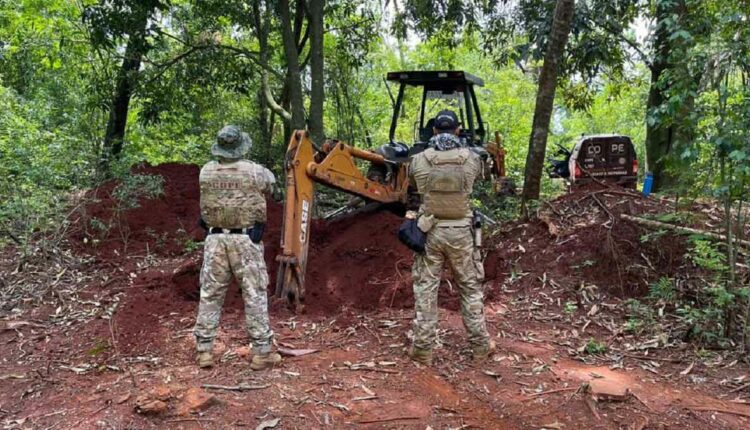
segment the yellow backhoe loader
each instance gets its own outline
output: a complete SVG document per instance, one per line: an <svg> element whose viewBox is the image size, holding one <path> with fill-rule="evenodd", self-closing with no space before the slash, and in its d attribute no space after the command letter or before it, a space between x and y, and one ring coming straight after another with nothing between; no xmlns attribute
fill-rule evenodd
<svg viewBox="0 0 750 430"><path fill-rule="evenodd" d="M286 195L280 255L276 256L279 263L276 290L277 297L286 297L292 307L298 311L303 310L305 291L305 276L316 183L353 195L369 203L390 204L404 208L415 193L409 186L407 170L410 157L426 149L433 132L430 111L448 106L458 112L462 125L461 138L467 146L481 155L485 162L486 170L493 178L493 186L498 193L506 187L504 161L505 155L499 133L495 133L495 140L488 142L486 138L487 130L481 116L474 89L485 85L481 79L462 71L407 71L388 73L386 79L399 85L398 95L393 101L394 108L389 133L389 142L373 151L360 149L337 140L327 140L318 146L313 143L306 131L294 131L285 156L286 182ZM396 140L395 136L404 108L406 90L421 90L421 104L417 120L414 125L414 137L411 146ZM367 161L370 167L364 173L357 167L357 160Z"/></svg>

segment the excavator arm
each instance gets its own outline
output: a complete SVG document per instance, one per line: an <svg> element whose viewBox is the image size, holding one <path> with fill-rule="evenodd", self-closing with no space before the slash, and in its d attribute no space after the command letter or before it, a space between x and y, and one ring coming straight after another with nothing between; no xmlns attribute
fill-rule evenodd
<svg viewBox="0 0 750 430"><path fill-rule="evenodd" d="M490 176L492 179L492 185L494 194L501 197L506 196L515 195L515 185L511 179L506 176L505 161L505 157L506 153L503 144L502 136L499 132L495 132L495 141L487 141L485 148L489 154L492 161L491 165Z"/></svg>
<svg viewBox="0 0 750 430"><path fill-rule="evenodd" d="M406 202L408 187L407 168L404 163L393 163L376 153L355 148L340 141L330 140L326 141L321 148L316 148L306 131L295 131L291 137L285 158L286 180L286 196L280 254L277 258L279 265L276 288L276 297L286 297L291 305L298 311L304 309L305 277L314 199L314 184L319 183L362 198L366 200L384 203ZM368 179L356 165L357 158L371 163L383 165L390 162L393 173L381 181Z"/></svg>

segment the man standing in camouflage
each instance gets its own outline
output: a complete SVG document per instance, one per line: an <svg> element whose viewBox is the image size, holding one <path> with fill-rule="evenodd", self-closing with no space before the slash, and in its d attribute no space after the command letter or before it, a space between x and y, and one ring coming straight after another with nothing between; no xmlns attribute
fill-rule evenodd
<svg viewBox="0 0 750 430"><path fill-rule="evenodd" d="M426 235L425 254L414 253L413 288L415 299L415 318L413 323L414 342L408 353L413 360L431 366L433 357L432 351L436 342L438 321L438 291L444 261L448 262L459 290L462 316L474 360L486 358L495 347L487 331L484 315L484 298L483 285L484 271L479 250L475 245L472 230L472 211L469 200L475 180L480 173L482 164L478 155L463 147L459 138L460 128L457 116L453 111L443 110L436 116L431 140L428 149L412 158L409 169L410 182L416 188L422 199L418 214L418 226Z"/></svg>
<svg viewBox="0 0 750 430"><path fill-rule="evenodd" d="M213 366L212 346L218 327L224 299L232 277L236 277L241 288L245 307L246 327L252 344L253 356L250 366L254 371L272 367L281 361L281 356L272 350L273 333L269 324L267 294L268 276L264 259L264 249L261 241L262 231L266 221L266 201L263 192L269 192L275 182L273 174L261 165L242 159L251 147L250 137L235 126L225 126L218 134L216 142L210 150L219 160L207 163L200 172L200 196L201 216L207 230L204 251L204 259L200 277L201 287L199 309L194 332L198 350L197 361L199 367L205 368Z"/></svg>

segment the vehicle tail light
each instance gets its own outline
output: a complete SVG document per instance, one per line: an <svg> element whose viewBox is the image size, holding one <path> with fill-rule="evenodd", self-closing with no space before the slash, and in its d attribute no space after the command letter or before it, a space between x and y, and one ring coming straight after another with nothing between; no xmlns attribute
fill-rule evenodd
<svg viewBox="0 0 750 430"><path fill-rule="evenodd" d="M639 165L638 164L638 160L636 159L634 159L632 168L633 168L632 172L633 174L637 174L638 173L638 169Z"/></svg>
<svg viewBox="0 0 750 430"><path fill-rule="evenodd" d="M574 173L576 178L578 178L582 176L582 172L579 166L577 164L575 167L575 171Z"/></svg>

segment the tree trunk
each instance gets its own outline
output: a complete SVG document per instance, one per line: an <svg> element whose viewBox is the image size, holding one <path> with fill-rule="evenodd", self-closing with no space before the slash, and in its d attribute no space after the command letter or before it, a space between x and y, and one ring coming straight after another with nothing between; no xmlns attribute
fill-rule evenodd
<svg viewBox="0 0 750 430"><path fill-rule="evenodd" d="M123 149L130 101L134 92L135 84L141 64L141 60L147 48L143 35L146 31L148 14L143 14L142 25L131 34L127 45L122 63L116 79L115 89L109 112L109 116L105 133L102 151L100 158L100 171L106 174L112 160L118 158Z"/></svg>
<svg viewBox="0 0 750 430"><path fill-rule="evenodd" d="M297 43L292 26L290 6L288 0L280 0L278 4L285 58L287 62L287 72L291 118L288 125L293 129L305 129L305 121L304 100L301 79L301 72L299 64L299 56L297 48Z"/></svg>
<svg viewBox="0 0 750 430"><path fill-rule="evenodd" d="M271 140L269 130L269 112L268 101L266 97L264 88L260 88L256 96L259 105L258 114L258 126L260 138L259 143L265 150L261 153L267 154L267 148L269 148L271 144ZM260 156L261 151L255 152L256 156Z"/></svg>
<svg viewBox="0 0 750 430"><path fill-rule="evenodd" d="M546 150L547 139L554 103L559 65L569 36L575 5L575 0L557 0L551 31L539 80L533 124L526 161L522 207L526 207L527 201L539 199L541 178Z"/></svg>
<svg viewBox="0 0 750 430"><path fill-rule="evenodd" d="M666 171L666 161L672 145L672 130L670 126L661 125L661 121L647 120L646 140L645 144L646 148L646 170L652 172L654 180L652 187L652 191L660 191L665 188L668 188L672 181L667 178ZM651 113L655 109L661 106L664 101L664 96L660 87L659 82L661 75L666 69L666 65L661 61L657 60L651 68L651 80L647 105L647 112ZM657 35L657 44L659 39Z"/></svg>
<svg viewBox="0 0 750 430"><path fill-rule="evenodd" d="M673 131L671 126L663 125L661 121L647 118L646 145L646 169L653 173L654 180L652 188L653 191L660 191L673 185L673 181L667 177L666 167L667 159L672 147ZM663 2L657 2L656 13L657 27L654 40L655 56L651 68L651 78L647 108L647 112L649 116L665 102L663 83L660 81L664 72L668 70L668 60L670 49L669 33L664 21L671 13L670 7Z"/></svg>
<svg viewBox="0 0 750 430"><path fill-rule="evenodd" d="M688 76L687 80L678 83L686 87L682 90L684 97L679 109L669 121L662 118L647 118L646 149L646 168L653 173L654 179L652 191L661 191L677 188L680 184L680 172L686 171L688 167L680 158L673 156L681 149L691 144L695 134L695 121L691 118L695 104L695 94L700 93L704 78L709 80L712 73L712 63L707 64L705 70L692 71L685 70L689 65L676 63L669 59L676 56L675 52L681 52L687 42L679 38L673 38L666 23L677 18L678 22L689 13L684 0L672 2L657 2L655 15L657 23L654 41L655 56L651 66L651 78L647 108L648 116L651 117L662 105L666 100L666 95L673 82L663 79L665 73L676 70L678 76Z"/></svg>
<svg viewBox="0 0 750 430"><path fill-rule="evenodd" d="M310 128L312 140L318 144L322 144L324 137L324 119L323 112L325 92L324 69L324 54L323 50L324 42L323 14L324 10L324 0L309 0L309 8L308 8L310 32L310 45L311 87L310 116Z"/></svg>

